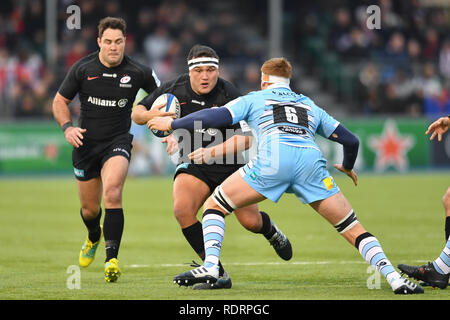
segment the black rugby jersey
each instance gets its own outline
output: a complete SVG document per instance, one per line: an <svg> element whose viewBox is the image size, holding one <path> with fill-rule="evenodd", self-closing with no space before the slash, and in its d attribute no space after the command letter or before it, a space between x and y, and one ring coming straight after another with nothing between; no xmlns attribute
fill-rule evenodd
<svg viewBox="0 0 450 320"><path fill-rule="evenodd" d="M115 67L108 68L100 62L98 51L77 61L70 69L58 91L63 97L72 100L78 92L81 105L81 112L78 126L87 130L84 135L85 139L96 140L103 140L110 139L115 136L129 132L131 124L131 111L137 92L141 88L150 93L158 87L159 81L151 68L145 66L125 55L121 64Z"/></svg>
<svg viewBox="0 0 450 320"><path fill-rule="evenodd" d="M174 79L163 84L142 100L139 104L143 105L148 109L150 109L154 101L161 95L165 93L171 93L179 100L181 112L180 118L189 114L206 108L222 106L241 95L238 89L229 82L223 79L219 78L215 87L208 94L200 95L196 94L192 89L190 83L190 78L188 74L184 74ZM235 134L244 135L251 135L251 131L241 127L241 122L232 126L224 128L219 128L199 129L194 132L190 131L190 139L180 139L179 144L179 150L180 162L193 163L186 157L189 153L201 147L205 148L221 144ZM242 152L233 157L224 156L222 164L231 165L240 165L245 164Z"/></svg>

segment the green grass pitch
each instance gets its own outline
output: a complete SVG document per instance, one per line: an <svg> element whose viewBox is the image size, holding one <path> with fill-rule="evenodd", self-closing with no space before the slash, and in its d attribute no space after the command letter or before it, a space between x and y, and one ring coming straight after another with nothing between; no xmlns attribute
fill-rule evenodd
<svg viewBox="0 0 450 320"><path fill-rule="evenodd" d="M450 289L443 290L426 287L424 295L408 296L395 296L383 277L372 272L354 247L348 244L329 224L308 206L302 204L291 195L284 195L277 205L267 200L261 203L259 208L266 211L291 240L294 252L292 260L287 262L281 260L261 235L252 234L239 225L233 216L228 217L221 260L234 281L232 290L200 291L179 287L172 282L173 276L191 268L188 264L192 259L199 260L185 240L172 214L172 178L128 178L124 192L125 228L119 258L122 274L117 283L106 283L103 277L104 257L104 242L100 245L96 259L91 266L80 271L79 282L71 282L72 270L76 270L79 251L87 234L79 215L79 206L75 180L70 177L39 178L1 178L0 186L0 299L84 299L88 300L111 299L188 300L251 300L394 299L450 299ZM441 200L450 182L448 172L399 175L360 175L358 187L354 187L351 180L339 173L334 173L335 180L352 204L360 222L379 239L388 257L395 266L399 263L420 264L434 260L444 247L444 212ZM70 286L79 283L79 289Z"/></svg>

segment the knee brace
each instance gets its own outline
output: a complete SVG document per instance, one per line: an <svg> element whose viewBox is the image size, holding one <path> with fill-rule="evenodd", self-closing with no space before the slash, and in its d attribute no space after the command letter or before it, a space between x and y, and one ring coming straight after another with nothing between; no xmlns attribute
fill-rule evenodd
<svg viewBox="0 0 450 320"><path fill-rule="evenodd" d="M229 214L237 208L233 202L231 200L223 191L222 187L219 185L220 186L216 187L212 195L212 198L218 206L224 210Z"/></svg>
<svg viewBox="0 0 450 320"><path fill-rule="evenodd" d="M350 229L359 222L357 219L355 214L353 210L351 210L343 219L336 224L334 226L337 231L342 234Z"/></svg>

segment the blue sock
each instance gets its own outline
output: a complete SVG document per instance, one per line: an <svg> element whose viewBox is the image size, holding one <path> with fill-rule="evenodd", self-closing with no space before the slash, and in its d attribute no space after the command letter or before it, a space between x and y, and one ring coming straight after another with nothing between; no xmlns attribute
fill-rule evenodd
<svg viewBox="0 0 450 320"><path fill-rule="evenodd" d="M450 272L450 237L449 237L445 247L439 257L433 262L433 266L435 267L436 271L442 274L449 274Z"/></svg>
<svg viewBox="0 0 450 320"><path fill-rule="evenodd" d="M372 235L370 233L366 232L357 237L355 245L364 259L386 278L389 283L391 283L396 279L401 277L399 273L395 269L387 258L380 244L376 238Z"/></svg>
<svg viewBox="0 0 450 320"><path fill-rule="evenodd" d="M215 266L218 266L221 249L222 244L225 231L225 225L224 214L217 210L207 209L203 215L202 225L203 229L203 234L205 249L205 255L204 266L208 268Z"/></svg>

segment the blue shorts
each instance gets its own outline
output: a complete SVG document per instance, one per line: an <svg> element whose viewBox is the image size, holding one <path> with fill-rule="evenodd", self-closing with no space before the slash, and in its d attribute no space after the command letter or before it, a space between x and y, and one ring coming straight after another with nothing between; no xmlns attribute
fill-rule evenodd
<svg viewBox="0 0 450 320"><path fill-rule="evenodd" d="M284 193L294 193L303 203L307 204L316 201L326 199L340 191L334 180L326 168L326 160L318 149L309 147L297 147L283 144L279 144L277 152L268 152L262 156L259 152L257 157L239 170L240 174L249 185L255 190L272 201L277 202Z"/></svg>

